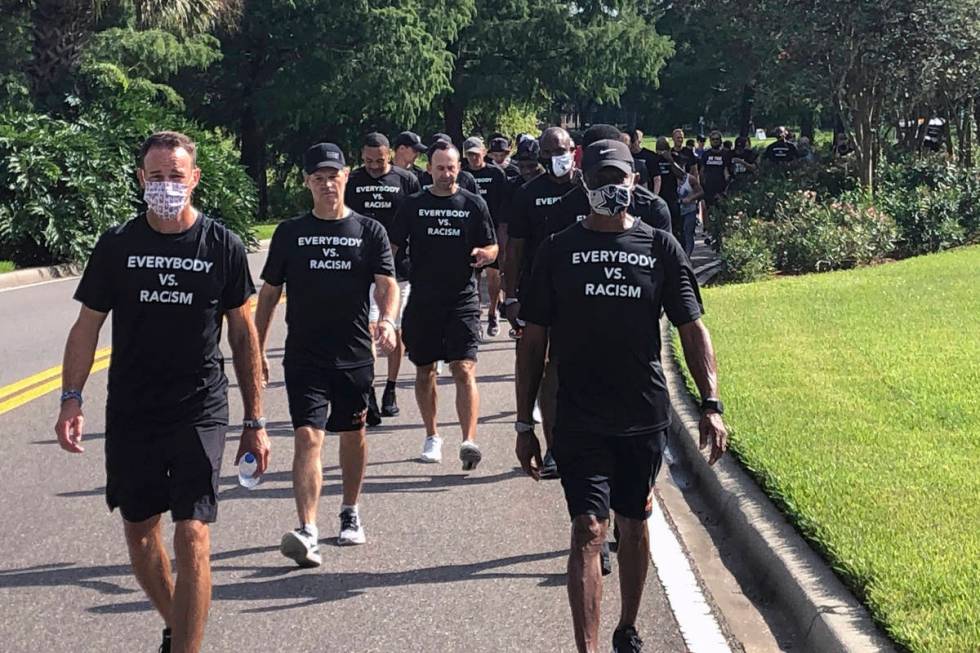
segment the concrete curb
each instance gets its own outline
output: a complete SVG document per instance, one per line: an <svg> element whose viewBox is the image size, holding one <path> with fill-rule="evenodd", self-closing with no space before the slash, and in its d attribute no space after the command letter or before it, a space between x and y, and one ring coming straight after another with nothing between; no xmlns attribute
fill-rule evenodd
<svg viewBox="0 0 980 653"><path fill-rule="evenodd" d="M711 467L698 448L700 411L685 384L677 363L666 319L661 322L662 343L662 363L672 403L671 449L692 472L704 497L713 507L738 545L761 586L772 592L775 600L784 605L802 636L802 650L818 653L839 653L897 652L895 646L877 627L866 610L836 576L827 564L803 539L733 457L727 456Z"/></svg>
<svg viewBox="0 0 980 653"><path fill-rule="evenodd" d="M85 266L78 264L65 264L57 266L19 269L11 272L0 274L0 290L9 289L46 281L70 278L80 275Z"/></svg>

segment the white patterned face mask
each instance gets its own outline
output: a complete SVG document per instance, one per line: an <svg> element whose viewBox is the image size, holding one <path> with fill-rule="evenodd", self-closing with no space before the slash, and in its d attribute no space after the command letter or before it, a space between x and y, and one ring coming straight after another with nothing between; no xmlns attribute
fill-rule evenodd
<svg viewBox="0 0 980 653"><path fill-rule="evenodd" d="M166 221L175 221L186 203L188 194L188 186L180 182L156 181L146 181L143 198L151 210L162 219Z"/></svg>

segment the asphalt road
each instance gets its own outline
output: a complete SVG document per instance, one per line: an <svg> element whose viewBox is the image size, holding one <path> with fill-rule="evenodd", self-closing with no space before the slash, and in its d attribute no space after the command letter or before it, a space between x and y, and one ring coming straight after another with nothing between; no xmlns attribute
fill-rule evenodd
<svg viewBox="0 0 980 653"><path fill-rule="evenodd" d="M255 491L239 488L232 463L239 434L229 431L221 482L219 521L212 530L214 592L204 650L217 652L270 651L574 651L570 619L564 587L569 523L558 481L533 482L520 474L513 454L513 343L503 334L482 347L478 372L482 406L478 439L486 457L476 472L463 473L454 455L459 437L449 376L439 380L441 433L446 438L445 461L436 467L415 462L424 436L411 388L415 368L406 361L399 381L402 415L369 432L369 466L360 508L369 544L350 548L333 547L340 501L336 438L329 438L324 453L324 490L319 517L324 565L316 570L298 570L278 553L279 537L296 525L290 478L292 446L280 360L285 327L280 306L270 341L273 379L264 401L273 442L271 470ZM12 653L35 651L96 651L107 653L157 650L161 623L130 574L119 515L108 513L105 503L102 440L106 372L94 373L86 388L87 452L77 457L60 451L52 435L58 396L53 392L0 415L3 454L0 473L0 650ZM63 281L0 293L0 387L60 363L65 336L79 306L70 299L77 281ZM650 574L639 622L648 653L687 651L656 574ZM618 614L618 579L608 576L603 603L602 641L609 642ZM233 422L242 411L234 380L231 396ZM251 256L253 275L258 275L262 254ZM385 362L378 363L378 380L383 381ZM110 344L107 324L101 346Z"/></svg>

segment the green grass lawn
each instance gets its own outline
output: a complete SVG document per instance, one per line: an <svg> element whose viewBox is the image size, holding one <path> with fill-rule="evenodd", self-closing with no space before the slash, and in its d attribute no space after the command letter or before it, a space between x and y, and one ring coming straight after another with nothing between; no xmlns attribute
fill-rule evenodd
<svg viewBox="0 0 980 653"><path fill-rule="evenodd" d="M268 224L261 224L253 226L255 237L259 240L263 240L270 239L275 229L278 225L278 223L272 223Z"/></svg>
<svg viewBox="0 0 980 653"><path fill-rule="evenodd" d="M9 272L15 269L14 263L12 261L0 260L0 273Z"/></svg>
<svg viewBox="0 0 980 653"><path fill-rule="evenodd" d="M890 635L913 652L960 653L980 651L980 247L971 247L872 268L705 289L706 318L719 353L721 386L736 455L866 604Z"/></svg>

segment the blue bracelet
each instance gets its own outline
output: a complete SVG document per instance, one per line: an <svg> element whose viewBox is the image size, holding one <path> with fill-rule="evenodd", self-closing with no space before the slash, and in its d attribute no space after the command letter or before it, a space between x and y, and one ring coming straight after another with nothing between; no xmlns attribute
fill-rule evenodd
<svg viewBox="0 0 980 653"><path fill-rule="evenodd" d="M82 395L80 391L74 390L67 390L62 392L60 400L62 404L69 399L76 399L81 407L83 400Z"/></svg>

